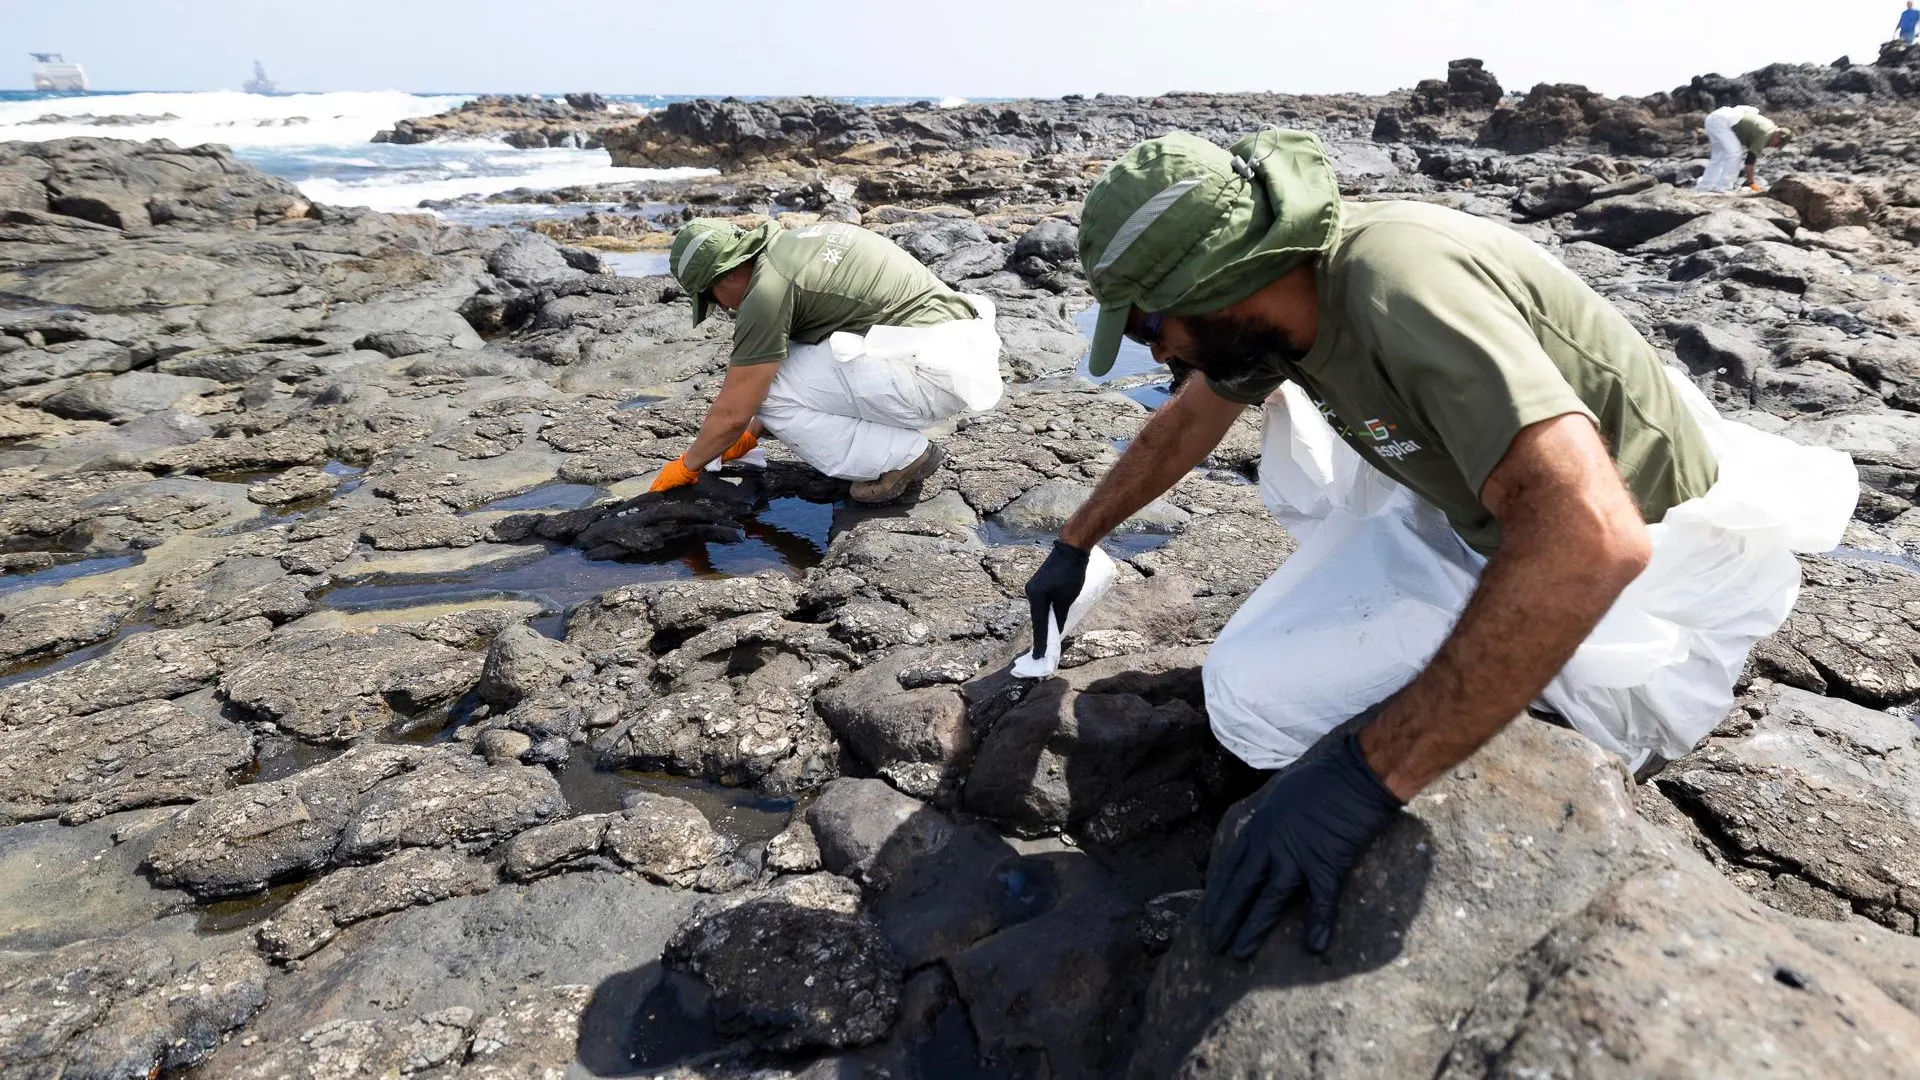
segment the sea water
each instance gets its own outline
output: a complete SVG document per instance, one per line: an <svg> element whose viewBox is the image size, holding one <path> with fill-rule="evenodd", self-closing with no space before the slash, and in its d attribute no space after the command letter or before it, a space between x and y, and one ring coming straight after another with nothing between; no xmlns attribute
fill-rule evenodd
<svg viewBox="0 0 1920 1080"><path fill-rule="evenodd" d="M41 141L74 136L169 140L184 147L216 142L230 147L238 159L295 184L314 201L392 211L416 211L422 202L488 196L520 188L540 191L572 186L678 178L701 174L704 170L615 168L607 151L559 149L518 150L492 139L408 145L374 144L370 139L399 120L441 113L478 95L405 93L400 91L255 94L236 92L97 92L77 95L0 90L0 141ZM676 95L604 95L614 111L635 118L687 96ZM501 223L502 213L468 209L445 214L475 224ZM516 207L509 217L517 219L569 212L565 209ZM858 104L895 104L909 99L855 99ZM946 98L938 106L957 107L966 99Z"/></svg>
<svg viewBox="0 0 1920 1080"><path fill-rule="evenodd" d="M425 201L492 195L518 188L545 190L569 186L683 177L699 171L615 168L605 150L516 150L495 139L409 145L373 144L372 136L400 120L443 112L474 96L368 92L257 95L228 91L189 93L99 93L62 95L0 90L0 141L39 141L78 136L170 140L184 148L210 142L228 145L238 159L295 184L314 201L392 211L414 211ZM671 99L638 97L611 99L615 108L636 118Z"/></svg>

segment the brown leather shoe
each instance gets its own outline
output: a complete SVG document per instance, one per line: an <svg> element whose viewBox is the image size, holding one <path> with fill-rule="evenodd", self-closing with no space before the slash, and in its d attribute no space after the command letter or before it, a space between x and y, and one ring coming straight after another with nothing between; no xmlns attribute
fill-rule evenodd
<svg viewBox="0 0 1920 1080"><path fill-rule="evenodd" d="M850 497L856 502L872 505L891 503L903 496L911 486L931 476L943 463L946 455L940 446L930 442L928 448L915 460L897 469L886 472L874 480L853 483L850 487Z"/></svg>

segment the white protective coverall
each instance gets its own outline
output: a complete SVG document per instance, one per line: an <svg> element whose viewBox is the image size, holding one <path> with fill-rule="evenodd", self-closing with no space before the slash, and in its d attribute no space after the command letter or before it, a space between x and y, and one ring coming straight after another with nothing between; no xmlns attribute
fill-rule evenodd
<svg viewBox="0 0 1920 1080"><path fill-rule="evenodd" d="M1462 613L1487 561L1458 538L1442 513L1375 469L1341 441L1301 389L1289 382L1268 399L1260 475L1263 498L1301 545L1237 611L1211 649L1203 673L1212 728L1225 746L1256 768L1276 769L1294 760L1334 727L1397 692L1424 668ZM1669 368L1668 374L1699 422L1718 461L1718 478L1707 494L1674 507L1649 530L1653 557L1536 702L1636 768L1652 754L1679 758L1725 719L1751 646L1781 626L1797 597L1801 570L1794 553L1830 550L1840 542L1858 495L1856 468L1845 453L1795 443L1719 417L1697 388Z"/></svg>
<svg viewBox="0 0 1920 1080"><path fill-rule="evenodd" d="M1706 116L1705 127L1710 145L1710 159L1705 171L1696 183L1695 190L1701 192L1714 192L1732 190L1742 177L1746 152L1733 129L1734 125L1748 116L1757 115L1757 110L1751 105L1721 107Z"/></svg>
<svg viewBox="0 0 1920 1080"><path fill-rule="evenodd" d="M985 296L964 295L979 317L922 327L872 327L864 335L839 331L818 344L792 343L757 414L764 427L807 463L826 475L853 481L871 480L914 461L929 445L921 430L963 411L992 409L1002 394L994 305Z"/></svg>

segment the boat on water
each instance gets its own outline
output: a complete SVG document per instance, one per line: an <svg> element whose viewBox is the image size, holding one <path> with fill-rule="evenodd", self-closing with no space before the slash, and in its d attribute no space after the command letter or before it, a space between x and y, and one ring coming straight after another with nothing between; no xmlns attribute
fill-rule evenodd
<svg viewBox="0 0 1920 1080"><path fill-rule="evenodd" d="M277 84L268 77L261 62L255 60L254 65L254 72L253 77L243 84L243 90L248 93L257 94L272 94L278 91Z"/></svg>
<svg viewBox="0 0 1920 1080"><path fill-rule="evenodd" d="M84 92L89 89L87 77L80 64L65 61L60 53L30 53L36 63L33 73L33 87L37 91L72 92Z"/></svg>

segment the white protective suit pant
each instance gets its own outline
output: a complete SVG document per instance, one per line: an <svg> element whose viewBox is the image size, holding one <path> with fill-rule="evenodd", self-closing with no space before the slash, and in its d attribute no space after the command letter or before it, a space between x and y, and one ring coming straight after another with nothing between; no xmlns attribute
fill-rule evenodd
<svg viewBox="0 0 1920 1080"><path fill-rule="evenodd" d="M986 298L968 295L966 299L981 317L925 327L874 327L862 335L841 332L818 344L792 343L757 414L765 428L814 468L827 475L853 481L869 480L913 462L929 445L921 430L966 410L988 410L998 403L1001 391L993 304Z"/></svg>
<svg viewBox="0 0 1920 1080"><path fill-rule="evenodd" d="M1715 110L1706 117L1705 126L1710 146L1710 159L1705 171L1696 183L1695 191L1712 192L1731 190L1741 178L1746 153L1733 130L1733 125L1745 116L1756 111L1750 106L1729 106Z"/></svg>
<svg viewBox="0 0 1920 1080"><path fill-rule="evenodd" d="M1305 394L1289 382L1268 403L1261 469L1262 496L1301 546L1236 612L1210 651L1203 673L1212 729L1224 745L1256 768L1277 769L1295 759L1334 727L1397 692L1421 671L1451 630L1476 586L1485 561L1454 534L1443 514L1376 470L1337 437ZM1654 752L1670 759L1683 755L1725 718L1750 648L1784 622L1797 596L1801 571L1794 553L1827 550L1839 544L1858 493L1851 458L1835 450L1802 446L1719 417L1696 387L1668 371L1718 457L1719 477L1709 493L1675 507L1648 529L1653 551L1649 565L1625 591L1536 703L1636 767Z"/></svg>

